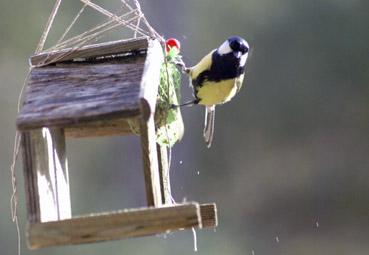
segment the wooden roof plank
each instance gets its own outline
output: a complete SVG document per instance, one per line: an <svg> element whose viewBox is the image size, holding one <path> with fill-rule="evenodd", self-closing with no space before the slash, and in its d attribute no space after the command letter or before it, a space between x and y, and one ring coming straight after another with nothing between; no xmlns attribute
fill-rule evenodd
<svg viewBox="0 0 369 255"><path fill-rule="evenodd" d="M83 46L79 48L69 48L56 51L44 52L30 57L30 65L35 66L44 65L52 63L61 62L82 58L100 57L102 56L127 53L128 52L142 50L147 49L149 41L148 37L141 37L132 39L115 41L98 44Z"/></svg>
<svg viewBox="0 0 369 255"><path fill-rule="evenodd" d="M37 128L44 126L59 126L63 127L74 124L78 124L97 120L137 116L140 112L139 103L140 84L144 67L145 55L134 56L135 60L130 63L123 62L119 63L103 63L91 65L90 63L67 64L63 65L47 66L32 69L25 92L25 97L23 105L17 119L17 127L21 130Z"/></svg>

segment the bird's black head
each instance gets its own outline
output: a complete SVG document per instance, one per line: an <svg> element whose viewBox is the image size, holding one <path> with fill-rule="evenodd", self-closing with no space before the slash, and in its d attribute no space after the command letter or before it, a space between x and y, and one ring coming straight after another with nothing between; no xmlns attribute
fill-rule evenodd
<svg viewBox="0 0 369 255"><path fill-rule="evenodd" d="M238 36L233 36L229 38L228 38L217 50L220 55L225 55L232 54L238 58L242 56L247 56L247 54L249 50L249 46L245 39L242 38Z"/></svg>
<svg viewBox="0 0 369 255"><path fill-rule="evenodd" d="M215 53L215 55L219 56L219 61L223 62L229 66L232 66L244 68L248 57L249 46L247 42L242 38L238 36L231 36L233 37L229 37L222 45L221 44Z"/></svg>
<svg viewBox="0 0 369 255"><path fill-rule="evenodd" d="M231 49L235 52L241 52L242 55L247 53L249 51L249 47L247 42L242 38L238 36L233 36L229 38L228 37L228 42Z"/></svg>

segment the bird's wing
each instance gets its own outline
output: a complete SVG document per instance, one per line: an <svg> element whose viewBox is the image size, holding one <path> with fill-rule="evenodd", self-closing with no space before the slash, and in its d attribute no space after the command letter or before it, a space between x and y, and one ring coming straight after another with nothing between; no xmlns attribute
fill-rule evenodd
<svg viewBox="0 0 369 255"><path fill-rule="evenodd" d="M237 77L235 81L237 89L237 93L239 92L242 86L244 78L244 74L242 74L238 77Z"/></svg>
<svg viewBox="0 0 369 255"><path fill-rule="evenodd" d="M214 132L215 111L215 105L211 105L213 106L206 106L205 117L205 124L203 134L206 144L208 148L211 146L213 138Z"/></svg>
<svg viewBox="0 0 369 255"><path fill-rule="evenodd" d="M190 76L192 80L196 79L201 73L205 71L210 69L212 62L212 55L215 50L215 49L212 51L200 60L200 62L194 66L190 68Z"/></svg>

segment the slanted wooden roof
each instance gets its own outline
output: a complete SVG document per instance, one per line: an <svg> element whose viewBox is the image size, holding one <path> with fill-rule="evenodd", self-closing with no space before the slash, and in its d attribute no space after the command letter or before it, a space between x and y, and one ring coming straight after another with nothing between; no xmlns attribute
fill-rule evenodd
<svg viewBox="0 0 369 255"><path fill-rule="evenodd" d="M35 67L31 70L25 92L24 102L17 120L17 129L24 130L38 128L46 126L66 127L104 120L120 119L140 115L140 100L145 94L150 82L150 78L143 79L144 73L153 73L146 70L151 60L150 68L155 68L154 72L159 73L162 53L159 42L144 38L127 41L119 41L85 47L78 50L68 49L58 52L54 52L33 56L30 60L31 64L36 66L52 59L58 59L58 62L39 67ZM148 60L148 54L157 55ZM160 81L156 78L150 83L157 83ZM152 61L160 63L153 65ZM154 84L157 90L158 84ZM147 51L156 51L151 53Z"/></svg>

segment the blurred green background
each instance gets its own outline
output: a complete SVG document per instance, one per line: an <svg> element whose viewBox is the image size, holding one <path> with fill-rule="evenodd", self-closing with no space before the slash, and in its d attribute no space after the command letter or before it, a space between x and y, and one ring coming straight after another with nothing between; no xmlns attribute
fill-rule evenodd
<svg viewBox="0 0 369 255"><path fill-rule="evenodd" d="M220 226L215 230L198 231L198 254L303 255L349 254L354 255L369 254L369 14L369 2L364 0L311 0L307 1L283 0L176 0L141 0L142 7L151 24L166 37L177 37L182 43L182 51L186 64L193 65L210 50L216 47L229 36L236 34L246 38L253 49L249 59L244 87L232 102L217 108L215 139L211 149L207 149L202 139L203 117L203 107L184 108L183 113L186 131L182 142L173 149L171 174L173 195L177 201L217 202ZM0 150L1 173L0 188L0 255L16 255L17 242L15 225L11 222L9 201L11 194L9 166L11 162L18 96L28 69L28 58L35 48L54 1L36 0L1 0L0 5L0 68L1 86L0 101L1 125L0 136L2 143ZM138 138L114 138L68 141L73 214L78 214L141 206L145 204L143 176ZM50 248L33 251L27 249L25 241L26 217L22 170L18 163L19 208L22 254L90 254L193 254L193 241L191 231L178 232L166 236L138 238L95 244ZM63 22L70 21L80 5L79 1L65 1L64 10L56 27L61 30ZM183 101L190 99L191 91L186 80L183 84ZM86 25L96 17L91 14Z"/></svg>

